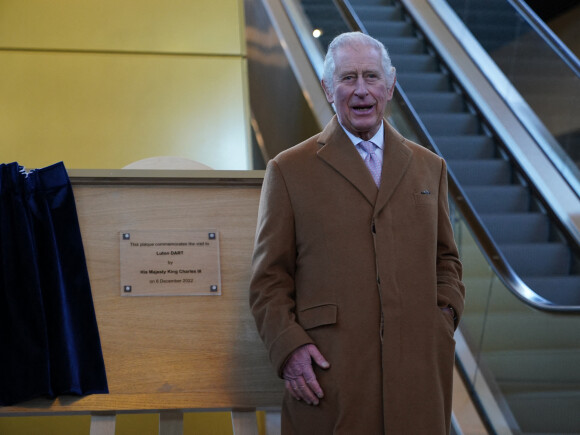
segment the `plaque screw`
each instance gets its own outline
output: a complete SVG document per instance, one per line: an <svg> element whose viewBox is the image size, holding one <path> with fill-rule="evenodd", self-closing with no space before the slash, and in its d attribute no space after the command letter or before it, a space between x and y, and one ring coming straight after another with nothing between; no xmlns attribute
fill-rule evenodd
<svg viewBox="0 0 580 435"><path fill-rule="evenodd" d="M128 285L127 285L123 287L124 292L127 293L131 292L132 290L132 286Z"/></svg>

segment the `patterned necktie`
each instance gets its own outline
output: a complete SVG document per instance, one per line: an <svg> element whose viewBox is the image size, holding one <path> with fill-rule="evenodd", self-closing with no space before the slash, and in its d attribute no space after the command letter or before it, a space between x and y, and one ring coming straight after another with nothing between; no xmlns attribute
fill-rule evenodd
<svg viewBox="0 0 580 435"><path fill-rule="evenodd" d="M376 146L373 142L367 141L362 141L358 144L367 154L364 160L378 188L380 186L381 174L381 168L377 159L375 155L375 150Z"/></svg>

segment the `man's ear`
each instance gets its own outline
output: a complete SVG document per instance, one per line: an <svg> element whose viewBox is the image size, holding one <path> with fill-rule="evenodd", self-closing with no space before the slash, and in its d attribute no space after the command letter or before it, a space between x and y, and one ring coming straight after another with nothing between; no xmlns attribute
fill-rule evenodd
<svg viewBox="0 0 580 435"><path fill-rule="evenodd" d="M324 80L321 80L321 84L325 93L327 101L331 104L335 102L334 101L333 95L329 90Z"/></svg>
<svg viewBox="0 0 580 435"><path fill-rule="evenodd" d="M387 95L387 101L391 100L393 96L394 91L396 83L396 75L393 81L392 85L389 90L388 88Z"/></svg>

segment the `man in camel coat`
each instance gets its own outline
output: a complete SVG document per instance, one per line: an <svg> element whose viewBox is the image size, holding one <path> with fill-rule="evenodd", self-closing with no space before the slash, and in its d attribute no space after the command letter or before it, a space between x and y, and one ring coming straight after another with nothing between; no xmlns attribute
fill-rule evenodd
<svg viewBox="0 0 580 435"><path fill-rule="evenodd" d="M349 33L338 36L329 47L322 84L329 102L334 104L337 114L321 133L278 155L268 163L261 196L250 287L250 306L273 365L287 385L282 410L282 434L347 434L448 434L450 426L454 340L453 335L463 309L464 289L461 279L462 271L448 213L446 162L426 149L405 139L382 118L388 102L392 98L396 75L383 44L362 33ZM360 140L373 142L363 149Z"/></svg>

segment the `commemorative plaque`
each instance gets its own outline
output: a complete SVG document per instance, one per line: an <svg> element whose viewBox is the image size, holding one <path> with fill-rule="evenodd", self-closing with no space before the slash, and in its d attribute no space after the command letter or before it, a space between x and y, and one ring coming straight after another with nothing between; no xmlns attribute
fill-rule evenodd
<svg viewBox="0 0 580 435"><path fill-rule="evenodd" d="M221 295L221 286L219 256L219 233L214 230L166 230L160 231L129 230L120 232L121 295L126 296L174 296L197 295Z"/></svg>

